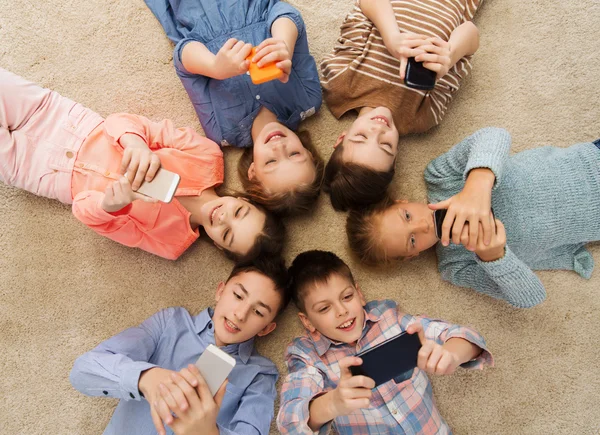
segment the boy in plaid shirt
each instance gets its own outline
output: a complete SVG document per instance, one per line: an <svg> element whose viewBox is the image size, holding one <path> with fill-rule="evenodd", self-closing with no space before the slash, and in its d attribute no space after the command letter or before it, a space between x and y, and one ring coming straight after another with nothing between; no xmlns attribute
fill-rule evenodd
<svg viewBox="0 0 600 435"><path fill-rule="evenodd" d="M399 313L395 302L388 300L366 302L347 265L332 252L308 251L297 256L289 270L292 297L300 311L298 316L307 330L306 334L295 339L287 349L286 357L289 373L281 391L281 405L277 420L279 430L284 434L328 433L332 424L339 434L450 434L451 430L439 413L433 401L431 385L425 372L432 374L452 374L458 366L482 369L485 364L493 365L492 355L487 351L484 338L472 329L436 320ZM417 368L376 388L373 380L364 376L352 376L349 367L362 364L362 360L354 355L405 331L410 334L418 334L422 342Z"/></svg>

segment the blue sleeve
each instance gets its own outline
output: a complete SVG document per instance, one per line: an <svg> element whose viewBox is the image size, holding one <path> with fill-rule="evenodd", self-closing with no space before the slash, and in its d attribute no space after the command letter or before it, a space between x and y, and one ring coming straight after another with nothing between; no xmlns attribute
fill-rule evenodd
<svg viewBox="0 0 600 435"><path fill-rule="evenodd" d="M279 1L269 10L267 18L268 29L271 34L270 30L274 22L279 18L284 17L289 19L295 23L298 32L298 36L297 40L305 39L305 25L301 15L299 11L292 6L285 2Z"/></svg>
<svg viewBox="0 0 600 435"><path fill-rule="evenodd" d="M155 351L164 330L177 309L169 308L154 315L138 326L130 328L110 338L76 360L70 375L70 380L73 387L82 393L91 396L99 396L117 398L127 400L140 400L141 396L138 389L138 383L141 372L157 366L148 362Z"/></svg>
<svg viewBox="0 0 600 435"><path fill-rule="evenodd" d="M274 404L276 396L276 383L278 376L277 374L259 374L245 391L240 401L240 404L228 428L219 425L220 435L268 435L271 423L274 416Z"/></svg>

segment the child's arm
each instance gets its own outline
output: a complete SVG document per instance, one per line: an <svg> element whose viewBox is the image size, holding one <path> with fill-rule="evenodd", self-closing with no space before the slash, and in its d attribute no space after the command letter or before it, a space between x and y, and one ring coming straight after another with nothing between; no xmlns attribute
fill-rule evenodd
<svg viewBox="0 0 600 435"><path fill-rule="evenodd" d="M222 80L245 73L248 69L249 63L246 59L250 53L252 45L231 37L221 48L216 55L212 54L203 44L197 41L191 41L184 46L181 50L181 63L188 73L200 75Z"/></svg>
<svg viewBox="0 0 600 435"><path fill-rule="evenodd" d="M479 30L472 21L466 21L455 29L452 32L449 39L451 58L451 67L453 66L462 58L469 55L473 55L479 48Z"/></svg>
<svg viewBox="0 0 600 435"><path fill-rule="evenodd" d="M272 38L264 40L257 48L256 53L252 60L257 63L257 67L261 67L272 62L276 62L276 66L283 71L283 75L279 80L284 83L288 82L291 71L294 49L298 36L298 30L296 24L289 18L284 16L275 20L271 27Z"/></svg>
<svg viewBox="0 0 600 435"><path fill-rule="evenodd" d="M117 398L124 400L141 400L143 396L150 404L152 416L158 431L164 433L159 418L158 423L154 417L158 417L152 405L159 396L159 386L161 382L168 382L173 371L160 368L153 364L148 362L157 348L162 333L176 314L178 308L169 308L158 313L146 320L139 326L130 328L105 341L92 350L77 359L70 374L70 381L74 388L86 395Z"/></svg>

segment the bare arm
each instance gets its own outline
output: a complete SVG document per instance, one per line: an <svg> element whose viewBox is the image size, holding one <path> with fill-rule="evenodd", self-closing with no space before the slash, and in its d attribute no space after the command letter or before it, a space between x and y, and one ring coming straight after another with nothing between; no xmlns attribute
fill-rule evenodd
<svg viewBox="0 0 600 435"><path fill-rule="evenodd" d="M451 65L454 66L462 57L474 54L479 47L479 32L477 27L471 21L467 21L456 28L451 34L449 41L451 49L450 58L451 56Z"/></svg>
<svg viewBox="0 0 600 435"><path fill-rule="evenodd" d="M208 77L215 78L214 73L215 55L210 52L203 44L197 41L191 41L184 46L181 55L181 60L184 67L189 73L203 75Z"/></svg>
<svg viewBox="0 0 600 435"><path fill-rule="evenodd" d="M393 9L389 0L362 0L360 3L360 8L365 15L376 27L382 35L385 44L389 49L389 45L395 37L399 36L400 32L396 21Z"/></svg>

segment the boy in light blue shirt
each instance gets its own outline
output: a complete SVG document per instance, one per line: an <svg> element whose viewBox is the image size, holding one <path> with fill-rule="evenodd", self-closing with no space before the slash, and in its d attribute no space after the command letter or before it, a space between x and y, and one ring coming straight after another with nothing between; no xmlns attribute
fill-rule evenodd
<svg viewBox="0 0 600 435"><path fill-rule="evenodd" d="M203 434L239 434L258 435L267 434L274 414L275 386L278 376L277 368L271 361L259 355L253 345L255 336L265 336L276 328L275 318L287 305L289 298L286 288L286 272L282 260L260 260L247 265L235 266L226 282L219 283L216 293L216 307L206 309L196 316L192 316L183 308L168 308L157 313L138 326L130 328L105 341L76 360L70 378L73 386L86 395L117 398L121 399L105 431L105 435L120 435L171 434L192 404L181 394L173 394L180 408L175 416L158 406L162 392L185 379L193 388L200 387L186 368L195 362L209 344L217 345L236 360L236 365L215 398L197 393L207 407L218 412L206 413L196 427ZM171 427L165 430L163 422Z"/></svg>

